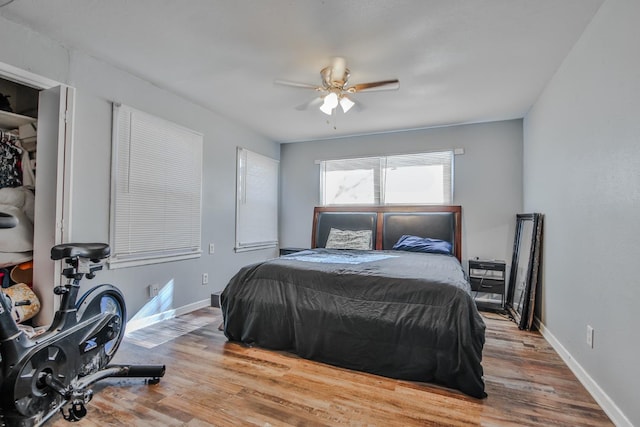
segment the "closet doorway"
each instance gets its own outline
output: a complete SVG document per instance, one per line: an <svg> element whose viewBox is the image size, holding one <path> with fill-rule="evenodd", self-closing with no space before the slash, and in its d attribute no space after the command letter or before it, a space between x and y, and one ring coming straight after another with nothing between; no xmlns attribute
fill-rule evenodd
<svg viewBox="0 0 640 427"><path fill-rule="evenodd" d="M61 283L61 262L53 262L50 258L50 250L53 245L68 242L70 232L72 129L74 89L43 77L0 62L0 82L5 91L9 91L13 88L16 94L27 94L34 97L35 111L17 111L19 106L11 103L20 101L9 97L9 106L5 105L0 114L0 130L9 135L25 141L20 145L31 151L30 156L33 161L35 181L26 188L31 191L34 197L33 222L32 286L41 303L40 311L31 321L34 326L46 325L51 322L57 301L52 291L53 287ZM27 134L29 128L35 131L35 135Z"/></svg>

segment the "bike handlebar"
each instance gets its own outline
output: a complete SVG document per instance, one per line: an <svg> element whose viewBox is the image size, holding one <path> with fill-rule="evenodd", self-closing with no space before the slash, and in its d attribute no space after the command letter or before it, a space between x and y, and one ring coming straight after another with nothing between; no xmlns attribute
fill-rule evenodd
<svg viewBox="0 0 640 427"><path fill-rule="evenodd" d="M0 212L0 229L4 229L16 227L19 223L18 219L14 216L10 214L4 212Z"/></svg>

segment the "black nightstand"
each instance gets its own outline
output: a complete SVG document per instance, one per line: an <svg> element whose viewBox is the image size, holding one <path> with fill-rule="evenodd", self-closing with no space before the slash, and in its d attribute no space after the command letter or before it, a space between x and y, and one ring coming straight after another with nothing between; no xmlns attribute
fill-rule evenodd
<svg viewBox="0 0 640 427"><path fill-rule="evenodd" d="M279 248L279 255L281 256L291 254L302 251L307 250L307 248L297 248L289 247Z"/></svg>
<svg viewBox="0 0 640 427"><path fill-rule="evenodd" d="M501 303L499 309L503 311L505 303L506 283L506 267L505 262L492 260L469 260L469 278L472 291L486 293L501 295Z"/></svg>

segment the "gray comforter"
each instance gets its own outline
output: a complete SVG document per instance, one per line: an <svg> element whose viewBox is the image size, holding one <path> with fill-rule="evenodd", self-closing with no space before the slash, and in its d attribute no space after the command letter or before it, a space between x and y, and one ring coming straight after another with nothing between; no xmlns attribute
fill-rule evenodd
<svg viewBox="0 0 640 427"><path fill-rule="evenodd" d="M316 249L297 253L242 268L231 280L221 295L221 305L224 318L224 332L228 339L266 348L291 351L303 357L339 366L394 378L437 383L479 398L485 397L481 359L485 336L485 325L477 310L460 263L453 256L393 251L347 251Z"/></svg>

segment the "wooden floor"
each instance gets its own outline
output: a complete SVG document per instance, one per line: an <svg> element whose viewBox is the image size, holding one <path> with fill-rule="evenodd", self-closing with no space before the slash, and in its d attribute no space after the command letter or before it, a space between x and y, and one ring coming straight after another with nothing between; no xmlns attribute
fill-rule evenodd
<svg viewBox="0 0 640 427"><path fill-rule="evenodd" d="M302 359L292 355L229 343L217 328L221 320L219 309L207 308L134 333L126 337L114 361L121 363L162 363L167 365L167 374L158 385L144 385L140 379L110 379L94 385L95 397L87 407L88 415L76 426L236 426L240 425L273 426L409 426L449 425L520 426L526 425L591 426L612 425L607 417L539 333L520 331L513 322L497 314L483 313L487 324L486 343L483 354L487 399L478 400L454 391L427 384L395 380L333 367ZM58 414L49 424L54 426L69 426Z"/></svg>

